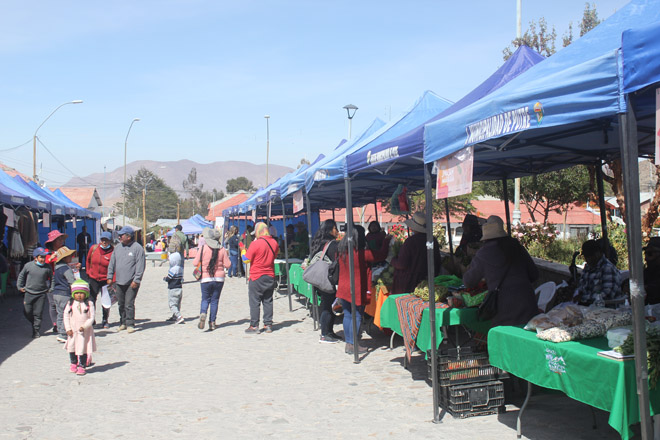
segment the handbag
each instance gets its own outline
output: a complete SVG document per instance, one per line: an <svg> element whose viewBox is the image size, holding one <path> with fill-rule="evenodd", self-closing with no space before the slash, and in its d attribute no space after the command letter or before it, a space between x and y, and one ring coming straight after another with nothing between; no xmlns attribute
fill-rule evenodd
<svg viewBox="0 0 660 440"><path fill-rule="evenodd" d="M193 271L193 277L194 277L196 281L200 281L202 277L202 264L203 250L204 246L200 251L200 261Z"/></svg>
<svg viewBox="0 0 660 440"><path fill-rule="evenodd" d="M303 280L322 291L327 292L334 292L334 286L330 281L328 276L330 267L332 263L326 255L325 255L329 246L330 242L327 242L322 251L317 252L312 259L310 263L303 272Z"/></svg>
<svg viewBox="0 0 660 440"><path fill-rule="evenodd" d="M498 285L497 288L492 291L489 291L481 304L479 305L477 314L478 320L483 321L489 321L497 314L498 310L498 299L501 286L511 266L509 265Z"/></svg>

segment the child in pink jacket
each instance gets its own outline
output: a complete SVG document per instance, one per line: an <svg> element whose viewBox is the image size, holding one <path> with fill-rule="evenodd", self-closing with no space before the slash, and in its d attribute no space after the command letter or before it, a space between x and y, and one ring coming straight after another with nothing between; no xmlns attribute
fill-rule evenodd
<svg viewBox="0 0 660 440"><path fill-rule="evenodd" d="M70 367L70 372L80 375L86 375L85 367L88 363L88 356L91 362L91 355L96 349L93 326L95 311L93 302L88 301L90 292L88 283L81 279L72 282L71 289L72 298L67 304L64 311L63 321L67 336L67 340L64 347L69 352L71 364Z"/></svg>

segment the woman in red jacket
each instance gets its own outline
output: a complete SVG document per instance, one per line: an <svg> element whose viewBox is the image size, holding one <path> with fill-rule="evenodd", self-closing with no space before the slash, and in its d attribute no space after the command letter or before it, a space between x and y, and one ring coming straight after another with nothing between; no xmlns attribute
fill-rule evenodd
<svg viewBox="0 0 660 440"><path fill-rule="evenodd" d="M356 316L356 325L359 330L364 308L367 303L367 293L369 289L370 272L369 264L374 262L383 260L387 255L391 235L383 240L381 248L375 251L366 249L365 230L361 225L355 225L352 232L354 277ZM355 349L352 323L351 288L349 266L348 243L349 236L348 232L338 245L339 269L339 281L336 295L343 309L343 320L344 336L346 343L345 352L352 355ZM359 353L365 353L368 349L358 345L357 349Z"/></svg>
<svg viewBox="0 0 660 440"><path fill-rule="evenodd" d="M86 273L88 278L90 290L90 299L96 307L96 300L103 286L107 285L107 275L108 267L114 248L112 245L112 237L111 233L106 231L101 233L100 238L100 243L92 246L87 254L86 263ZM108 317L109 319L109 308L101 307L102 311L102 327L106 329L109 328Z"/></svg>

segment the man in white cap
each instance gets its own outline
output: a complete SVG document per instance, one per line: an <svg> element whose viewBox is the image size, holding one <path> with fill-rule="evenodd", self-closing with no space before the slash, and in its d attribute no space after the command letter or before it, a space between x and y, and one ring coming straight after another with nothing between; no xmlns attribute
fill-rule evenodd
<svg viewBox="0 0 660 440"><path fill-rule="evenodd" d="M120 245L117 246L112 254L108 268L107 277L107 283L110 285L115 284L116 294L118 302L120 318L120 324L119 331L125 330L129 333L135 332L135 301L145 268L145 254L143 248L134 239L134 230L129 226L124 226L119 232ZM113 277L117 278L113 282Z"/></svg>

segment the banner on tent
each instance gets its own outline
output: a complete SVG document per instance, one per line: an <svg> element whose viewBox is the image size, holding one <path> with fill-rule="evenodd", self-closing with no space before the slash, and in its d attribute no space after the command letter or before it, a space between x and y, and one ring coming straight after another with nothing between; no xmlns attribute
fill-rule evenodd
<svg viewBox="0 0 660 440"><path fill-rule="evenodd" d="M215 228L222 231L224 228L225 217L216 217L215 220Z"/></svg>
<svg viewBox="0 0 660 440"><path fill-rule="evenodd" d="M256 209L253 209L252 212L252 220L253 224L256 224L257 215L256 214Z"/></svg>
<svg viewBox="0 0 660 440"><path fill-rule="evenodd" d="M655 166L660 165L660 89L655 89Z"/></svg>
<svg viewBox="0 0 660 440"><path fill-rule="evenodd" d="M440 199L472 193L473 162L474 154L474 147L470 146L444 158L436 160L435 165L437 171L436 192L436 199Z"/></svg>
<svg viewBox="0 0 660 440"><path fill-rule="evenodd" d="M293 194L293 212L294 214L302 210L304 206L303 194L302 189L300 189Z"/></svg>
<svg viewBox="0 0 660 440"><path fill-rule="evenodd" d="M42 215L42 224L44 228L50 228L50 213L44 212Z"/></svg>

